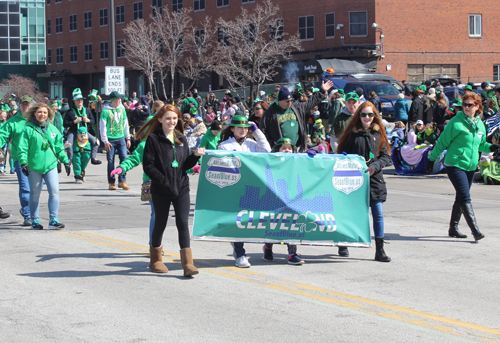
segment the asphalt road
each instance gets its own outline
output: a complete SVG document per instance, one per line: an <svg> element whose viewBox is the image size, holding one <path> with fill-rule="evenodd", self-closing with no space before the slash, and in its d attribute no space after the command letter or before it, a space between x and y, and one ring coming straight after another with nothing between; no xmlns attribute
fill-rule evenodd
<svg viewBox="0 0 500 343"><path fill-rule="evenodd" d="M472 197L480 228L487 238L475 244L463 219L459 229L470 236L464 240L446 237L454 191L446 176L403 177L392 175L393 170L387 169L388 200L384 206L388 255L394 260L389 263L374 262L374 249L350 248L350 258L337 256L337 248L301 246L297 249L306 263L300 267L286 264L286 247L275 246L275 262L262 261L262 245L246 244L252 267L248 270L235 268L231 246L227 243L193 241L192 248L200 274L190 280L182 276L174 217L170 221L164 236L165 262L171 271L167 274L153 274L147 269L149 205L140 201L141 167L128 173L129 191L108 191L104 165L87 167L87 183L76 185L71 177L61 176L60 195L60 219L67 227L59 231L33 231L20 226L17 178L13 175L0 176L0 205L13 216L0 222L0 342L349 342L423 342L500 341L499 245L498 212L498 187L475 183L472 188ZM48 225L47 194L43 191L40 213L43 225ZM198 176L191 176L193 209Z"/></svg>

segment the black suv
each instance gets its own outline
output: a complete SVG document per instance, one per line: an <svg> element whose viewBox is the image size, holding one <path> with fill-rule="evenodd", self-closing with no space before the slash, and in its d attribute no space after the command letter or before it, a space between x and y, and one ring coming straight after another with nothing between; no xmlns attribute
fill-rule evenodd
<svg viewBox="0 0 500 343"><path fill-rule="evenodd" d="M370 92L374 91L378 96L380 98L382 110L382 117L386 120L392 122L394 121L394 105L396 102L400 93L394 88L391 84L383 82L347 82L343 87L345 94L350 92L354 92L358 88L362 88L364 94L365 100L369 100L370 96L369 97ZM411 99L405 96L406 101L408 101L411 105Z"/></svg>

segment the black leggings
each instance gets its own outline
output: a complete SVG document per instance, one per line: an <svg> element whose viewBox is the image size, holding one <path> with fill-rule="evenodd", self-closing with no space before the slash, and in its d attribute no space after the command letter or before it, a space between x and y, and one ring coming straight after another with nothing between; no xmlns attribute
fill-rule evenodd
<svg viewBox="0 0 500 343"><path fill-rule="evenodd" d="M175 213L176 227L177 225L179 244L181 249L190 247L190 238L188 222L190 206L190 199L189 192L188 192L178 198L173 199L157 194L152 194L152 200L155 213L155 222L151 242L152 247L161 247L163 234L167 224L169 214L170 204L173 203Z"/></svg>

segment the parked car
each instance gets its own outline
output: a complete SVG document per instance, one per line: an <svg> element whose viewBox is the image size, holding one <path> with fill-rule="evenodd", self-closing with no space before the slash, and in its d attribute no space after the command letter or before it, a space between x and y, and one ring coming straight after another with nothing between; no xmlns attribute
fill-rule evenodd
<svg viewBox="0 0 500 343"><path fill-rule="evenodd" d="M447 97L448 97L449 103L449 107L451 108L454 99L459 96L462 97L464 94L464 90L457 87L444 87L444 92Z"/></svg>
<svg viewBox="0 0 500 343"><path fill-rule="evenodd" d="M374 91L380 99L381 103L382 111L382 118L390 122L394 122L394 105L398 98L400 92L390 84L383 82L361 82L350 82L345 85L344 88L345 93L352 92L359 88L363 89L364 96L367 101L371 97L369 96L370 92ZM405 98L411 105L411 99L405 96Z"/></svg>

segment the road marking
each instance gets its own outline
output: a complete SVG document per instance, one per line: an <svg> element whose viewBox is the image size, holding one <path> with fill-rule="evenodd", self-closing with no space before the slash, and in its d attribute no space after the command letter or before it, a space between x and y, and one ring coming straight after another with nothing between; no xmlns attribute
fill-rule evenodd
<svg viewBox="0 0 500 343"><path fill-rule="evenodd" d="M473 339L488 342L500 342L500 330L439 315L424 312L380 301L362 297L307 284L275 279L269 282L270 275L238 268L204 260L194 260L198 263L208 267L199 267L200 270L235 280L267 288L272 290L297 296L317 301L321 303L338 306L359 312L365 313L413 325L425 329L451 335L468 340ZM149 251L149 247L81 231L70 232L54 232L60 235L85 241L142 255ZM180 254L164 250L163 260L170 263L179 263Z"/></svg>

